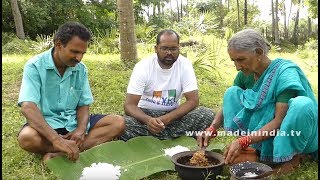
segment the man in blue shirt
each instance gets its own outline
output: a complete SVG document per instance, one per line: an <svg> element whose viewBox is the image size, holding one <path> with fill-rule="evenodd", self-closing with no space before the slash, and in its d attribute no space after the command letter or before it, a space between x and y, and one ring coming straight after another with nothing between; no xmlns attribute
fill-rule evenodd
<svg viewBox="0 0 320 180"><path fill-rule="evenodd" d="M94 102L88 79L88 72L86 67L81 61L87 49L91 36L91 34L85 26L76 22L69 22L60 26L54 37L54 47L32 58L25 64L24 69L18 104L27 121L21 130L18 136L18 141L21 148L27 151L44 155L42 159L47 160L53 157L66 154L69 159L74 161L79 158L79 153L92 147L111 140L121 135L125 127L125 125L123 117L116 115L89 114L89 105Z"/></svg>

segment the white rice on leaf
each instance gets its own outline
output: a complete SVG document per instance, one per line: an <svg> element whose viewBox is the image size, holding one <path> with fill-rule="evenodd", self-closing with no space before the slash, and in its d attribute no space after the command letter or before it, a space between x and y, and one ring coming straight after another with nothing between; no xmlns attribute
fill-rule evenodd
<svg viewBox="0 0 320 180"><path fill-rule="evenodd" d="M170 148L164 149L165 153L165 155L167 155L171 157L172 156L178 153L186 151L190 151L190 150L189 148L178 145L177 146Z"/></svg>
<svg viewBox="0 0 320 180"><path fill-rule="evenodd" d="M100 163L100 161L97 165L97 163L92 163L90 167L85 167L82 172L82 174L79 180L119 180L121 174L120 167L121 166L115 166L111 164L105 163Z"/></svg>

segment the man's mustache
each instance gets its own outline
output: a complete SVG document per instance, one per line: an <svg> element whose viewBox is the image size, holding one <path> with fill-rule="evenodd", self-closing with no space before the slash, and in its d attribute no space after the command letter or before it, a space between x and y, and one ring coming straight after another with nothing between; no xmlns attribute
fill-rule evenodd
<svg viewBox="0 0 320 180"><path fill-rule="evenodd" d="M72 62L75 63L79 63L79 61L75 59L71 59Z"/></svg>
<svg viewBox="0 0 320 180"><path fill-rule="evenodd" d="M168 58L173 59L175 58L172 56L165 56L164 59L170 59Z"/></svg>

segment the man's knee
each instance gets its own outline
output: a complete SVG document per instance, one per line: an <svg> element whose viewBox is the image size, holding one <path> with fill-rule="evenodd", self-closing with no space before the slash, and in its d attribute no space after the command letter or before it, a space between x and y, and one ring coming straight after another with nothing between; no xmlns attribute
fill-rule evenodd
<svg viewBox="0 0 320 180"><path fill-rule="evenodd" d="M115 121L116 123L114 125L117 130L118 133L119 131L119 134L122 134L124 131L126 127L126 123L124 117L122 116L116 116L116 120Z"/></svg>
<svg viewBox="0 0 320 180"><path fill-rule="evenodd" d="M195 110L202 112L208 113L212 114L213 112L211 109L203 106L198 106Z"/></svg>
<svg viewBox="0 0 320 180"><path fill-rule="evenodd" d="M108 125L112 126L112 131L114 131L117 135L122 134L126 127L126 125L125 120L123 116L115 115L109 115L111 119L111 121L109 121Z"/></svg>
<svg viewBox="0 0 320 180"><path fill-rule="evenodd" d="M209 123L211 124L212 120L213 120L215 115L214 111L209 108L201 106L199 106L199 107L195 109L191 116L192 117L196 118L197 119L201 119L202 122Z"/></svg>
<svg viewBox="0 0 320 180"><path fill-rule="evenodd" d="M21 148L28 151L28 150L32 149L32 148L37 140L40 138L39 135L39 133L35 130L28 126L25 126L20 132L17 138L19 145Z"/></svg>
<svg viewBox="0 0 320 180"><path fill-rule="evenodd" d="M197 108L192 111L187 114L189 115L191 115L202 116L200 117L205 116L214 117L215 114L212 109L202 106L198 106Z"/></svg>

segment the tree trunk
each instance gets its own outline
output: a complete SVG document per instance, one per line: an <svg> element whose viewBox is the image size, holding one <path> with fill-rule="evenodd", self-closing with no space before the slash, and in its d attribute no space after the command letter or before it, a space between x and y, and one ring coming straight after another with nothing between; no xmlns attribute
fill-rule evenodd
<svg viewBox="0 0 320 180"><path fill-rule="evenodd" d="M164 10L165 12L165 5L164 3L161 5L162 13L163 18L165 14Z"/></svg>
<svg viewBox="0 0 320 180"><path fill-rule="evenodd" d="M229 13L230 7L230 0L227 0L227 9Z"/></svg>
<svg viewBox="0 0 320 180"><path fill-rule="evenodd" d="M308 15L308 38L311 38L312 32L311 19Z"/></svg>
<svg viewBox="0 0 320 180"><path fill-rule="evenodd" d="M160 1L158 5L157 4L158 8L158 15L161 15L161 12Z"/></svg>
<svg viewBox="0 0 320 180"><path fill-rule="evenodd" d="M224 19L223 14L220 14L219 19L220 17L220 27L222 28L224 23L223 20ZM223 11L224 4L223 6L222 0L220 0L220 7Z"/></svg>
<svg viewBox="0 0 320 180"><path fill-rule="evenodd" d="M265 27L265 36L267 40L268 34L268 29L269 28Z"/></svg>
<svg viewBox="0 0 320 180"><path fill-rule="evenodd" d="M147 10L147 19L150 20L150 7L148 5Z"/></svg>
<svg viewBox="0 0 320 180"><path fill-rule="evenodd" d="M172 4L172 0L170 0L170 7L171 15L172 19L174 19L173 16L174 18L173 13Z"/></svg>
<svg viewBox="0 0 320 180"><path fill-rule="evenodd" d="M120 41L120 51L121 59L126 66L127 67L133 67L133 66L137 61L137 51L136 44L135 25L133 9L133 0L117 0L117 4L119 17L119 21Z"/></svg>
<svg viewBox="0 0 320 180"><path fill-rule="evenodd" d="M25 39L25 36L23 24L21 13L19 9L17 0L10 0L12 11L13 16L14 18L14 22L16 30L16 34L19 39Z"/></svg>
<svg viewBox="0 0 320 180"><path fill-rule="evenodd" d="M186 0L186 5L185 8L186 6L185 12L187 17L189 14L188 10L189 4L189 0Z"/></svg>
<svg viewBox="0 0 320 180"><path fill-rule="evenodd" d="M244 3L244 24L246 27L247 23L247 0L245 0Z"/></svg>
<svg viewBox="0 0 320 180"><path fill-rule="evenodd" d="M180 0L180 17L182 20L183 16L183 7L182 0Z"/></svg>
<svg viewBox="0 0 320 180"><path fill-rule="evenodd" d="M237 21L238 31L240 28L240 13L239 0L237 0Z"/></svg>
<svg viewBox="0 0 320 180"><path fill-rule="evenodd" d="M178 0L176 0L177 10L178 11L177 14L177 22L181 21L180 20L180 17L179 4Z"/></svg>
<svg viewBox="0 0 320 180"><path fill-rule="evenodd" d="M285 3L283 3L283 7L284 17L284 38L287 39L288 37L288 29L286 19L287 19L286 12L286 8Z"/></svg>
<svg viewBox="0 0 320 180"><path fill-rule="evenodd" d="M272 27L271 31L272 35L272 42L276 41L275 40L275 24L274 9L273 0L271 0L271 7L272 21Z"/></svg>
<svg viewBox="0 0 320 180"><path fill-rule="evenodd" d="M275 29L275 44L279 45L280 43L279 33L278 20L279 20L278 17L278 0L275 0L275 27L274 25Z"/></svg>
<svg viewBox="0 0 320 180"><path fill-rule="evenodd" d="M301 0L299 0L297 11L295 21L295 23L293 31L292 41L295 46L298 46L298 32L299 16L299 12L301 4Z"/></svg>
<svg viewBox="0 0 320 180"><path fill-rule="evenodd" d="M287 28L288 26L287 35L288 39L289 37L289 31L290 25L289 27L290 23L290 19L292 10L292 6L293 4L292 0L291 1L289 10L289 14L287 20Z"/></svg>

